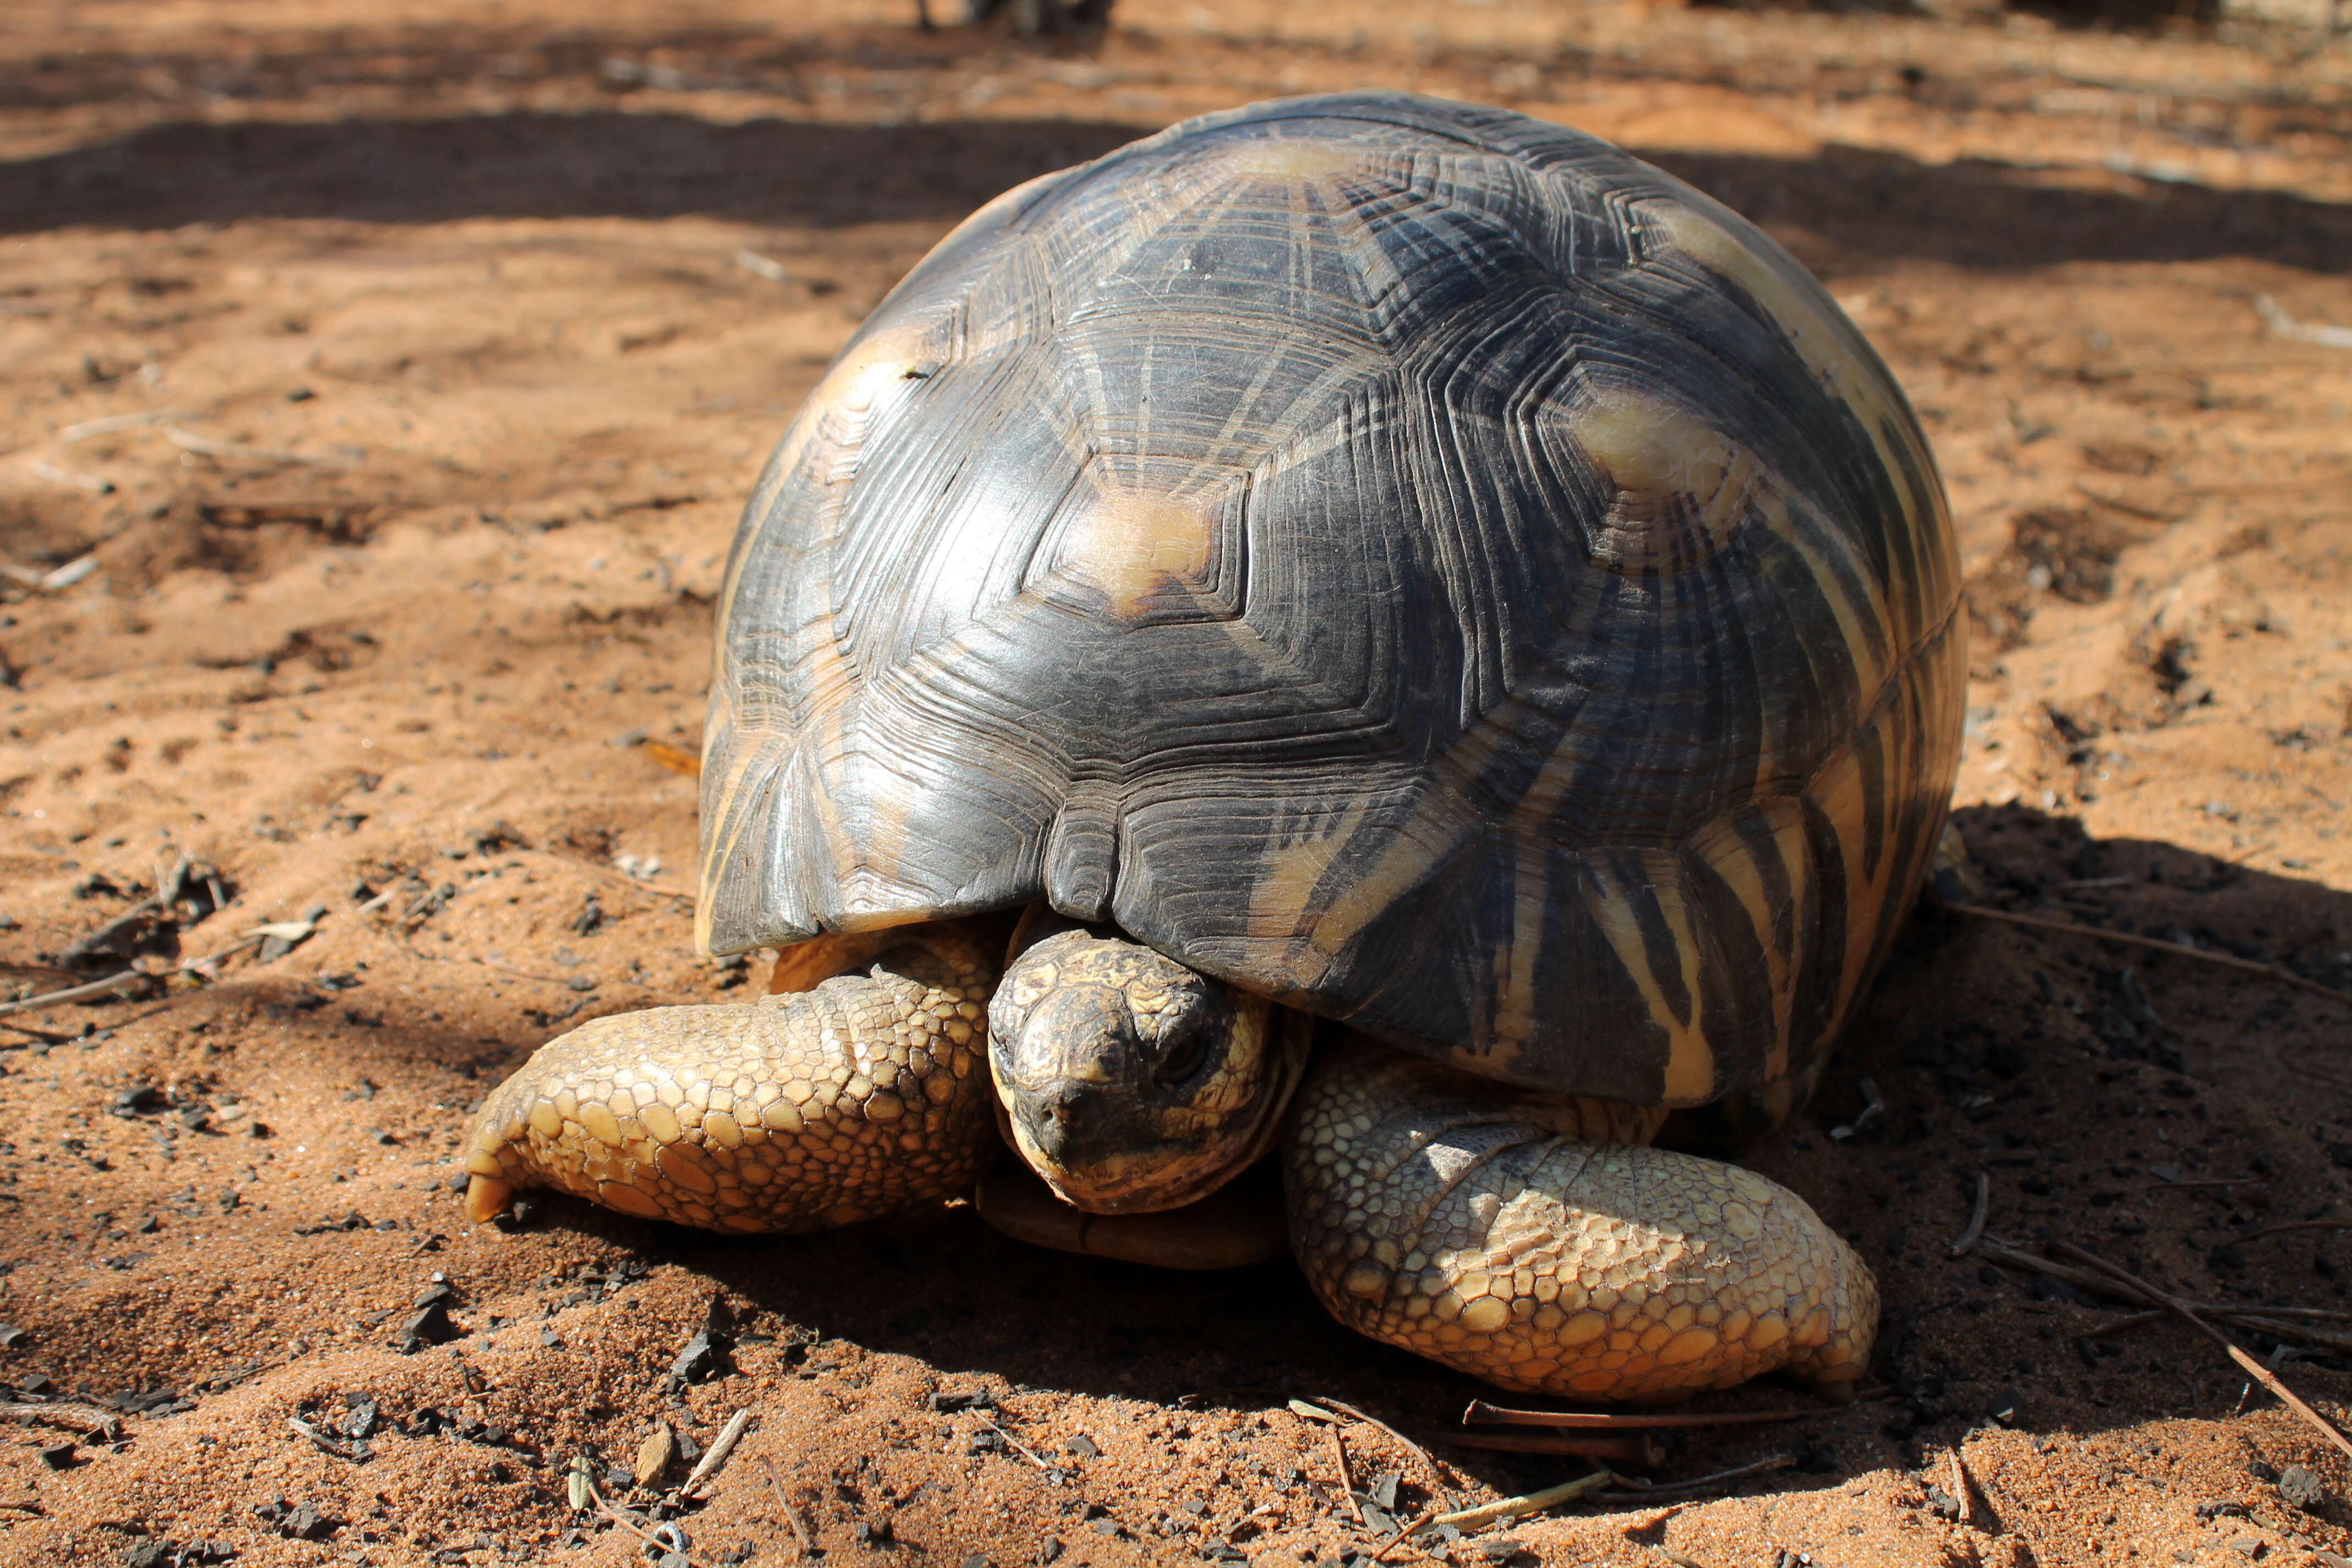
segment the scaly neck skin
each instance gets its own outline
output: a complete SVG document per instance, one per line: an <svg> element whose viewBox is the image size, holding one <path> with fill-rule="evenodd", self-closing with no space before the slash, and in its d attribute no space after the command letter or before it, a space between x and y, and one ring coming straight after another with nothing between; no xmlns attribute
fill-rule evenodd
<svg viewBox="0 0 2352 1568"><path fill-rule="evenodd" d="M1142 1213L1181 1206L1213 1191L1266 1151L1304 1064L1306 1029L1264 998L1234 990L1126 938L1073 929L1044 938L1013 959L990 1006L991 1068L1000 1102L1022 1157L1066 1202L1097 1214Z"/></svg>

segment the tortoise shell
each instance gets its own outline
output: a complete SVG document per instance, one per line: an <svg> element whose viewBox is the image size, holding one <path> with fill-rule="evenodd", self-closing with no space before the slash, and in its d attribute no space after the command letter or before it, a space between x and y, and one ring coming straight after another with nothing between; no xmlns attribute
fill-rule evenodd
<svg viewBox="0 0 2352 1568"><path fill-rule="evenodd" d="M727 572L704 775L703 940L717 952L1044 900L1071 918L1108 922L1203 973L1495 1079L1643 1104L1694 1105L1780 1081L1818 1058L1886 948L1930 858L1958 763L1965 640L1953 529L1927 444L1890 373L1816 281L1760 231L1687 185L1592 137L1513 113L1406 95L1367 93L1284 100L1200 118L999 197L948 237L871 315L796 417L748 503Z"/></svg>

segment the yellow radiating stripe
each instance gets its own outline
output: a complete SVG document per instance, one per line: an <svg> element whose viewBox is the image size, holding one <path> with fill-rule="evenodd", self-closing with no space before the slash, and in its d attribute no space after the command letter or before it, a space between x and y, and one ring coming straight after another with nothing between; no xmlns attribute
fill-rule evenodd
<svg viewBox="0 0 2352 1568"><path fill-rule="evenodd" d="M1770 828L1769 848L1760 848L1741 832L1738 818L1719 819L1693 837L1689 849L1724 880L1741 905L1765 957L1773 1014L1773 1035L1764 1070L1769 1079L1785 1072L1790 1052L1796 982L1802 973L1806 932L1797 918L1810 878L1803 842L1804 826L1801 805L1791 798L1759 803L1756 810ZM1768 853L1780 862L1790 894L1785 910L1773 899L1761 857ZM1789 915L1789 939L1785 946L1780 937L1776 911Z"/></svg>
<svg viewBox="0 0 2352 1568"><path fill-rule="evenodd" d="M1496 956L1495 983L1496 994L1490 1032L1495 1046L1516 1054L1535 1036L1536 976L1549 913L1549 842L1524 833L1516 839L1512 927L1508 942Z"/></svg>
<svg viewBox="0 0 2352 1568"><path fill-rule="evenodd" d="M1301 987L1312 986L1328 966L1329 952L1317 952L1315 937L1303 931L1318 888L1361 825L1367 807L1360 799L1323 825L1321 831L1275 843L1263 854L1252 894L1247 935L1253 963L1286 975Z"/></svg>
<svg viewBox="0 0 2352 1568"><path fill-rule="evenodd" d="M1612 853L1631 855L1642 867L1642 883L1654 899L1677 959L1689 1007L1688 1018L1679 1017L1665 998L1663 984L1650 963L1647 946L1633 898L1637 885L1620 879L1601 857L1613 852L1601 851L1584 863L1591 889L1585 895L1589 911L1643 996L1654 1020L1668 1034L1669 1048L1661 1102L1673 1107L1703 1104L1713 1095L1716 1075L1713 1050L1707 1040L1699 976L1701 945L1672 851L1643 849Z"/></svg>
<svg viewBox="0 0 2352 1568"><path fill-rule="evenodd" d="M1854 410L1878 454L1903 507L1910 531L1923 540L1947 532L1943 519L1911 516L1914 494L1904 477L1907 469L1932 476L1935 462L1878 371L1874 356L1856 331L1825 308L1811 290L1700 210L1679 202L1651 202L1641 205L1679 248L1740 286L1771 317L1811 369ZM1895 431L1906 449L1901 459L1887 445L1887 431Z"/></svg>
<svg viewBox="0 0 2352 1568"><path fill-rule="evenodd" d="M1479 818L1474 808L1447 791L1433 789L1411 818L1391 834L1377 862L1337 896L1316 922L1312 937L1313 946L1327 957L1335 955L1374 920L1391 910L1397 899L1461 846ZM1444 805L1432 806L1442 796Z"/></svg>

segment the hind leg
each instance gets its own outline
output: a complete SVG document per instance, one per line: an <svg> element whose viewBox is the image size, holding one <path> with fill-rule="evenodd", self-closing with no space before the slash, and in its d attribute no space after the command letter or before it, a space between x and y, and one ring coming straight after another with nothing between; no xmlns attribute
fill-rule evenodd
<svg viewBox="0 0 2352 1568"><path fill-rule="evenodd" d="M1602 1399L1654 1399L1737 1384L1781 1368L1827 1387L1850 1386L1866 1366L1878 1317L1876 1283L1860 1259L1796 1194L1757 1174L1717 1162L1644 1146L1661 1119L1656 1111L1532 1095L1359 1040L1318 1058L1303 1089L1284 1163L1293 1247L1318 1296L1339 1321L1360 1332L1512 1389Z"/></svg>

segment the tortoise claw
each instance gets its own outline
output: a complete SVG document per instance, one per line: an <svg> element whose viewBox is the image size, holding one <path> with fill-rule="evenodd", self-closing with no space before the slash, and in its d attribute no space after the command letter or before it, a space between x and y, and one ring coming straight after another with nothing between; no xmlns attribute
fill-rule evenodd
<svg viewBox="0 0 2352 1568"><path fill-rule="evenodd" d="M472 1174L465 1196L465 1207L468 1218L478 1224L489 1222L508 1208L516 1192L513 1184L499 1178Z"/></svg>

